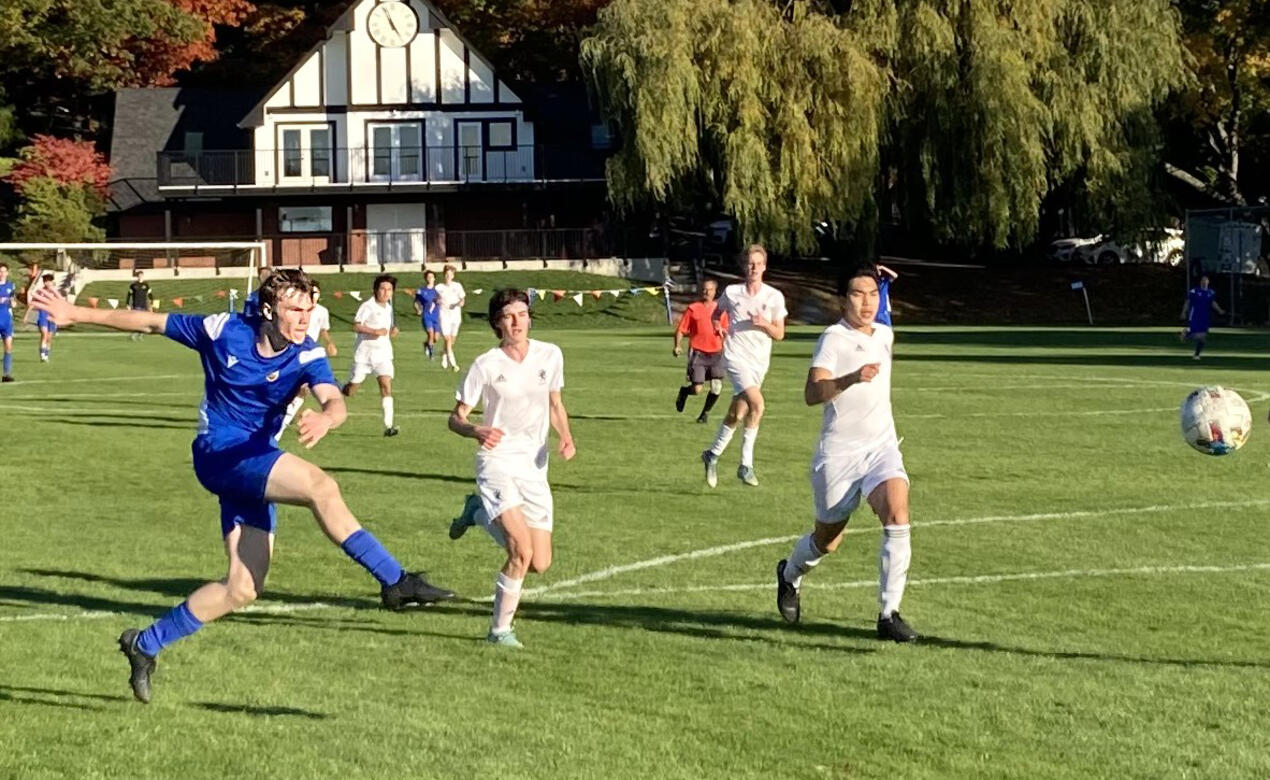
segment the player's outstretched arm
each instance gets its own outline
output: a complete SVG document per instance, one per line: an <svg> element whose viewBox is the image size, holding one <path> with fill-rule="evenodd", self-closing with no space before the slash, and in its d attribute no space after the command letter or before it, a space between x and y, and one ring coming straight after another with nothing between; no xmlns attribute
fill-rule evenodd
<svg viewBox="0 0 1270 780"><path fill-rule="evenodd" d="M807 405L812 406L830 401L852 385L870 381L877 375L881 364L874 363L865 365L855 371L836 378L826 369L813 367L809 371L804 392L804 398Z"/></svg>
<svg viewBox="0 0 1270 780"><path fill-rule="evenodd" d="M145 311L127 310L104 310L75 306L56 293L43 289L33 291L29 299L29 305L37 310L47 312L60 327L78 323L98 325L118 330L144 333L161 334L165 332L167 320L166 314Z"/></svg>
<svg viewBox="0 0 1270 780"><path fill-rule="evenodd" d="M551 427L555 430L560 441L559 446L559 453L566 460L571 460L577 452L571 434L567 411L564 405L559 391L552 391L549 395L549 414Z"/></svg>
<svg viewBox="0 0 1270 780"><path fill-rule="evenodd" d="M461 436L476 439L484 449L493 449L501 439L503 431L497 428L475 424L468 420L468 416L473 408L461 402L457 402L448 420L449 430Z"/></svg>
<svg viewBox="0 0 1270 780"><path fill-rule="evenodd" d="M898 273L884 265L878 264L877 267L878 271L890 278L889 279L893 281L898 278Z"/></svg>

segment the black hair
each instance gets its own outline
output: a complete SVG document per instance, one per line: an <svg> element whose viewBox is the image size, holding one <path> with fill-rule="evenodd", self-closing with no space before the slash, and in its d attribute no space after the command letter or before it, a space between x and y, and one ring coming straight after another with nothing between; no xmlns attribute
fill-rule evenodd
<svg viewBox="0 0 1270 780"><path fill-rule="evenodd" d="M388 282L395 291L399 280L395 276L388 274L382 274L375 277L372 287L372 294L375 293L383 282Z"/></svg>
<svg viewBox="0 0 1270 780"><path fill-rule="evenodd" d="M42 281L46 282L53 281L55 278L54 274L50 273L46 273L41 276Z"/></svg>
<svg viewBox="0 0 1270 780"><path fill-rule="evenodd" d="M502 334L498 322L501 317L503 308L508 305L517 302L522 302L529 306L530 302L528 292L515 288L496 290L490 299L488 313L489 324L501 340Z"/></svg>
<svg viewBox="0 0 1270 780"><path fill-rule="evenodd" d="M838 295L843 296L848 295L851 281L856 278L865 277L877 280L880 273L876 264L871 261L864 260L858 261L847 267L839 277L837 288Z"/></svg>

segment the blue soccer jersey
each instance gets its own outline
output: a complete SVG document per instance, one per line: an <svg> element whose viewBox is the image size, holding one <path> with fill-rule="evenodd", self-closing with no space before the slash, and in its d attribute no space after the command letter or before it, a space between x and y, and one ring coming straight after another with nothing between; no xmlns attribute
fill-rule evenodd
<svg viewBox="0 0 1270 780"><path fill-rule="evenodd" d="M223 313L208 316L167 314L166 336L199 352L205 375L205 396L200 409L199 437L212 449L229 448L253 439L270 441L280 427L287 405L301 384L337 384L323 348L307 337L302 344L290 346L277 356L265 359L256 351L256 330L243 315Z"/></svg>
<svg viewBox="0 0 1270 780"><path fill-rule="evenodd" d="M418 289L415 295L415 301L420 305L422 312L422 320L425 326L429 323L439 323L440 310L439 301L439 292L434 288L428 288L424 287Z"/></svg>
<svg viewBox="0 0 1270 780"><path fill-rule="evenodd" d="M243 316L250 318L254 318L259 316L258 291L253 291L245 298L243 310Z"/></svg>
<svg viewBox="0 0 1270 780"><path fill-rule="evenodd" d="M1193 333L1200 333L1207 332L1210 327L1210 317L1215 296L1215 291L1210 288L1194 288L1188 292L1189 310L1188 330Z"/></svg>
<svg viewBox="0 0 1270 780"><path fill-rule="evenodd" d="M891 309L889 297L889 288L891 284L891 278L884 275L878 278L879 301L875 321L888 326L892 325L891 318Z"/></svg>
<svg viewBox="0 0 1270 780"><path fill-rule="evenodd" d="M12 314L13 300L15 293L15 284L11 281L0 283L0 326L12 326Z"/></svg>

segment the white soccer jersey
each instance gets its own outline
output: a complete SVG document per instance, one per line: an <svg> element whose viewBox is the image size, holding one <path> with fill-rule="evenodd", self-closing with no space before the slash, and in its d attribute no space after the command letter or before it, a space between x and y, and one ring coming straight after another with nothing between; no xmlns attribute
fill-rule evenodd
<svg viewBox="0 0 1270 780"><path fill-rule="evenodd" d="M465 298L465 291L462 285L457 280L449 283L441 283L434 286L437 291L442 315L457 314L461 303Z"/></svg>
<svg viewBox="0 0 1270 780"><path fill-rule="evenodd" d="M375 330L382 329L391 330L394 324L394 314L391 301L383 304L372 299L364 302L359 306L355 316L355 322ZM389 335L374 337L359 332L356 338L355 351L364 354L371 352L391 357L392 351L392 345Z"/></svg>
<svg viewBox="0 0 1270 780"><path fill-rule="evenodd" d="M547 466L547 440L550 423L549 412L549 393L563 389L563 355L556 345L531 339L525 359L518 363L497 347L482 354L473 361L456 394L456 400L473 409L483 403L483 424L503 430L503 436L492 450L478 449L477 460L478 473L485 465L500 465L512 462L520 466L530 460L537 469L545 470Z"/></svg>
<svg viewBox="0 0 1270 780"><path fill-rule="evenodd" d="M316 343L322 330L330 331L330 319L329 310L324 306L320 304L315 304L311 312L309 326L306 332L306 337L313 339Z"/></svg>
<svg viewBox="0 0 1270 780"><path fill-rule="evenodd" d="M752 320L757 313L773 324L787 318L788 314L783 293L764 282L755 296L749 294L743 282L727 286L719 300L718 311L727 313L729 320L729 329L724 340L724 356L729 365L737 365L749 368L761 374L766 373L770 362L772 340L769 335L756 327Z"/></svg>
<svg viewBox="0 0 1270 780"><path fill-rule="evenodd" d="M850 327L842 320L823 331L813 355L812 367L827 370L833 378L848 374L867 364L879 363L879 373L869 382L856 383L824 404L822 428L816 454L817 462L829 457L854 454L882 445L895 443L896 435L890 397L894 334L890 326L874 323L872 336Z"/></svg>

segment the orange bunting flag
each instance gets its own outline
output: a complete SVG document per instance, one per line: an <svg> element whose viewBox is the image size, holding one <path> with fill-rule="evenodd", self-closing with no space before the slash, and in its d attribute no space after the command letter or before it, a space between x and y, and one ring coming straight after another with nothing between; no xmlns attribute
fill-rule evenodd
<svg viewBox="0 0 1270 780"><path fill-rule="evenodd" d="M218 290L217 292L216 290L216 297L221 298L225 298L227 295L226 291L222 290Z"/></svg>
<svg viewBox="0 0 1270 780"><path fill-rule="evenodd" d="M172 303L175 307L179 308L183 307L183 298L177 297L172 299Z"/></svg>
<svg viewBox="0 0 1270 780"><path fill-rule="evenodd" d="M344 295L343 291L342 291L336 290L338 291L334 291L333 296L337 299L341 299Z"/></svg>
<svg viewBox="0 0 1270 780"><path fill-rule="evenodd" d="M412 297L416 294L416 288L404 288L400 291L406 295Z"/></svg>
<svg viewBox="0 0 1270 780"><path fill-rule="evenodd" d="M99 299L96 297L92 297L88 299L88 301L91 308L98 308Z"/></svg>
<svg viewBox="0 0 1270 780"><path fill-rule="evenodd" d="M561 300L565 297L565 290L551 290L553 298L557 302Z"/></svg>
<svg viewBox="0 0 1270 780"><path fill-rule="evenodd" d="M599 300L604 292L600 290L590 290L590 294L595 300Z"/></svg>

